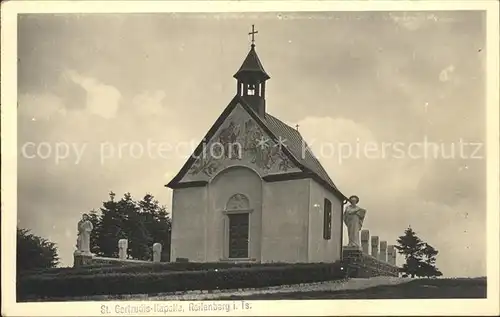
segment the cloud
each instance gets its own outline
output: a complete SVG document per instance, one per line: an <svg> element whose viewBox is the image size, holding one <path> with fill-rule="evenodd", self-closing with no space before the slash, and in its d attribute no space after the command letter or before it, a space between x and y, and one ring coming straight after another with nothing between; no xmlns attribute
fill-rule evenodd
<svg viewBox="0 0 500 317"><path fill-rule="evenodd" d="M87 98L86 109L89 113L97 115L107 119L114 118L118 110L121 97L120 91L116 88L110 85L103 84L96 79L95 78L87 77L81 75L75 71L71 70L67 70L65 75L75 83L79 85L87 91Z"/></svg>
<svg viewBox="0 0 500 317"><path fill-rule="evenodd" d="M170 209L171 201L171 193L164 186L183 164L185 160L173 154L165 158L158 157L156 150L157 145L152 147L152 156L146 151L139 157L134 157L130 151L131 144L135 143L147 149L149 139L155 144L166 142L173 144L179 140L188 139L189 133L181 127L175 125L176 118L164 112L162 104L166 95L164 91L145 91L129 97L133 106L114 112L117 105L115 97L110 99L97 95L93 99L94 105L106 106L106 100L111 100L115 105L111 110L100 114L89 110L87 100L90 94L107 93L111 90L111 95L117 96L111 85L102 85L98 79L85 77L72 72L64 74L72 81L58 81L58 92L75 84L82 87L87 93L83 101L88 106L84 108L68 108L68 102L81 102L76 94L73 99L60 97L51 93L24 93L19 96L19 154L23 146L29 142L35 144L28 149L29 157L20 156L18 162L18 217L20 226L32 229L34 233L49 238L57 244L63 265L72 265L73 240L76 236L76 224L82 213L98 207L107 199L107 193L112 190L121 195L126 192L130 192L138 198L147 193L151 193ZM37 155L36 146L43 142L52 148L50 157L43 158ZM57 161L54 149L58 144L68 146L70 150L67 156ZM113 149L113 155L103 160L103 144L109 144ZM138 114L144 117L146 125L138 124ZM76 148L81 152L81 161L77 160ZM32 121L31 117L37 117L37 121Z"/></svg>
<svg viewBox="0 0 500 317"><path fill-rule="evenodd" d="M342 183L349 188L355 185L351 183L360 177L369 178L375 171L371 166L378 163L385 163L381 160L375 160L371 164L367 164L370 160L367 156L371 155L364 150L371 144L378 144L376 137L371 130L361 124L345 118L319 117L306 117L298 122L299 126L299 130L315 155L326 168L332 178L337 183Z"/></svg>
<svg viewBox="0 0 500 317"><path fill-rule="evenodd" d="M163 102L166 96L166 92L159 90L152 92L147 91L139 94L132 98L132 103L138 114L147 116L156 115L160 114L163 110Z"/></svg>
<svg viewBox="0 0 500 317"><path fill-rule="evenodd" d="M53 90L39 93L20 93L18 100L18 111L20 115L32 118L35 120L49 120L55 116L78 115L96 115L106 119L110 119L115 117L119 108L119 104L121 100L121 94L115 86L103 84L95 78L87 77L83 76L72 70L68 70L61 75L57 84ZM152 94L148 93L137 96L134 100L138 106L143 106L142 111L149 113L157 113L161 107L160 103L165 96L164 92L159 91ZM74 83L83 89L85 93L83 100L74 88ZM72 106L81 102L85 102L83 108ZM68 91L73 92L72 97L67 94Z"/></svg>
<svg viewBox="0 0 500 317"><path fill-rule="evenodd" d="M449 81L452 74L455 70L455 69L454 65L449 65L449 66L442 70L439 75L439 79L441 82L445 82Z"/></svg>
<svg viewBox="0 0 500 317"><path fill-rule="evenodd" d="M25 93L19 95L18 100L18 114L22 116L29 117L29 119L40 120L47 120L56 115L65 115L66 111L63 103L61 99L57 96L50 93L40 94L33 94Z"/></svg>

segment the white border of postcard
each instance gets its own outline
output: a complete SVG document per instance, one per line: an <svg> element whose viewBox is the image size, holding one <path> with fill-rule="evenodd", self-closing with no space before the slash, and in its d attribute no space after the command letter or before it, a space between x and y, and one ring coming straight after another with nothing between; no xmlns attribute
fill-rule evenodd
<svg viewBox="0 0 500 317"><path fill-rule="evenodd" d="M101 305L123 305L128 302L105 302L15 303L15 249L17 197L17 140L17 121L17 13L98 13L167 12L218 12L273 11L277 12L292 11L376 11L483 10L487 11L487 192L487 299L371 300L251 301L252 308L243 315L284 315L288 316L309 315L497 315L499 310L499 158L499 6L496 0L484 1L399 1L187 1L2 1L1 20L1 82L2 86L1 105L2 140L1 144L2 162L1 166L2 214L1 228L2 242L2 316L101 316ZM187 312L183 315L226 315L231 316L235 313ZM133 301L134 305L141 306L141 301Z"/></svg>

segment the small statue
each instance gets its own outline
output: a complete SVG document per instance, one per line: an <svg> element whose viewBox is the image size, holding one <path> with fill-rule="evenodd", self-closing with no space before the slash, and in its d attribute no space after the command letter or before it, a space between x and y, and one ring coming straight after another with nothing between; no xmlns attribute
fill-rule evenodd
<svg viewBox="0 0 500 317"><path fill-rule="evenodd" d="M162 247L161 243L154 243L153 246L153 262L161 262L161 259Z"/></svg>
<svg viewBox="0 0 500 317"><path fill-rule="evenodd" d="M366 212L366 210L361 208L357 205L359 202L359 197L354 195L349 198L350 205L345 208L343 219L347 227L348 231L348 247L355 247L360 248L359 233L362 227Z"/></svg>
<svg viewBox="0 0 500 317"><path fill-rule="evenodd" d="M128 255L127 248L128 250L128 240L126 239L120 239L118 242L118 246L119 252L118 257L123 260L126 259L127 259Z"/></svg>
<svg viewBox="0 0 500 317"><path fill-rule="evenodd" d="M86 214L82 214L82 218L78 223L78 229L77 246L76 244L77 249L77 253L86 254L91 254L90 251L90 236L91 232L93 229L93 225L89 218L90 217Z"/></svg>

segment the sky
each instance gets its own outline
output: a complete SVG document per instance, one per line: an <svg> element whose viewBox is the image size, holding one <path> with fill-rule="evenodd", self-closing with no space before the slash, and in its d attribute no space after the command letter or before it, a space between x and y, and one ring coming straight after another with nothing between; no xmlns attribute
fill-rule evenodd
<svg viewBox="0 0 500 317"><path fill-rule="evenodd" d="M236 93L234 75L248 52L250 41L248 34L253 23L259 32L256 36L256 49L264 67L271 77L266 86L267 112L292 125L296 125L339 189L346 195L356 194L367 211L364 227L392 245L409 225L424 240L439 250L437 265L446 276L486 276L486 248L485 85L485 14L478 11L433 12L414 12L223 13L90 14L20 15L18 23L18 227L27 228L57 244L62 266L71 266L76 240L76 225L82 214L100 207L111 190L120 196L127 192L138 199L150 192L171 211L171 190L164 187L183 165L191 150L203 137ZM422 158L423 141L438 143L439 150ZM166 155L158 152L159 144L184 145Z"/></svg>

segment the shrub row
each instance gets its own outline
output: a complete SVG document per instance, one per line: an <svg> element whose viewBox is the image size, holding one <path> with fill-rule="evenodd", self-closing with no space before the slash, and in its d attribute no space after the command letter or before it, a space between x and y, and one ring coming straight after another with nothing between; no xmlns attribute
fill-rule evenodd
<svg viewBox="0 0 500 317"><path fill-rule="evenodd" d="M167 262L163 263L158 263L136 264L130 263L127 265L110 265L100 266L96 265L74 268L61 268L60 271L51 269L37 272L36 275L51 276L90 275L116 273L155 273L169 271L197 271L204 270L225 269L237 267L241 268L260 267L271 267L293 265L289 263L250 263L218 262ZM295 265L306 265L307 263L292 264ZM30 274L22 274L25 275L32 275Z"/></svg>
<svg viewBox="0 0 500 317"><path fill-rule="evenodd" d="M53 274L63 274L74 271L76 269L72 267L55 267L53 268L40 268L28 270L18 271L18 275L26 276L27 275ZM122 265L117 265L117 263L95 263L97 264L88 265L87 264L86 269L91 270L100 269L105 267L107 268L118 267L122 267Z"/></svg>
<svg viewBox="0 0 500 317"><path fill-rule="evenodd" d="M239 268L230 268L219 270L177 271L145 273L114 273L91 275L43 276L26 276L18 279L17 290L17 297L19 301L26 300L30 298L55 298L100 295L147 294L154 294L180 291L226 289L251 288L314 282L341 279L345 277L344 269L340 263L309 263L309 264L278 266L267 266Z"/></svg>

